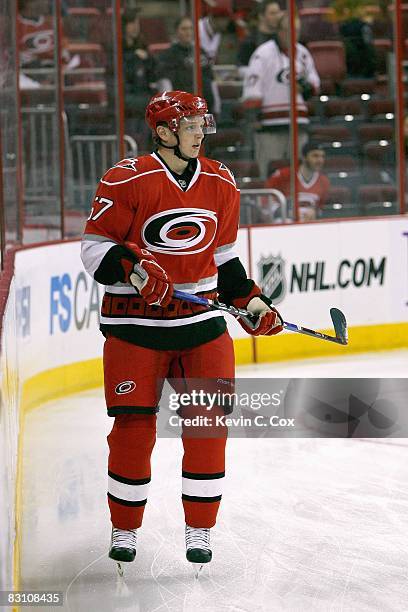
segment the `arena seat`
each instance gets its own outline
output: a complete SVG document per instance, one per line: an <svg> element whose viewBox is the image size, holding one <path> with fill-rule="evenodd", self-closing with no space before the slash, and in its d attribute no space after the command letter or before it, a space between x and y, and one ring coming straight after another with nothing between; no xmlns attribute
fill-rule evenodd
<svg viewBox="0 0 408 612"><path fill-rule="evenodd" d="M344 125L330 125L329 124L317 126L317 125L311 126L310 135L311 140L320 142L327 152L334 154L338 154L342 155L355 153L356 145L352 131Z"/></svg>
<svg viewBox="0 0 408 612"><path fill-rule="evenodd" d="M68 9L68 14L63 21L65 34L71 42L88 42L93 40L93 34L100 19L101 13L96 7L73 7Z"/></svg>
<svg viewBox="0 0 408 612"><path fill-rule="evenodd" d="M106 59L105 52L101 44L97 43L83 43L75 42L68 44L68 49L71 55L79 54L81 61L81 67L87 66L88 67L106 67Z"/></svg>
<svg viewBox="0 0 408 612"><path fill-rule="evenodd" d="M242 130L238 128L229 127L231 128L221 128L206 141L206 146L212 150L219 147L238 146L244 144L244 135Z"/></svg>
<svg viewBox="0 0 408 612"><path fill-rule="evenodd" d="M390 141L392 142L395 138L395 130L393 125L389 123L377 123L373 124L371 123L359 125L358 130L358 135L360 144L363 145L368 142Z"/></svg>
<svg viewBox="0 0 408 612"><path fill-rule="evenodd" d="M325 206L321 211L321 218L324 219L332 219L330 218L343 219L353 217L361 217L360 207L356 204L346 204L336 203L334 204Z"/></svg>
<svg viewBox="0 0 408 612"><path fill-rule="evenodd" d="M363 145L363 163L364 175L366 182L377 183L381 180L385 183L388 183L393 180L395 173L396 166L395 149L392 142L386 140L381 141L369 142Z"/></svg>
<svg viewBox="0 0 408 612"><path fill-rule="evenodd" d="M77 105L75 106L84 105L102 105L107 103L107 96L106 87L104 82L99 81L94 83L88 83L83 86L72 86L64 88L64 103L67 105Z"/></svg>
<svg viewBox="0 0 408 612"><path fill-rule="evenodd" d="M267 167L267 176L269 177L277 170L286 167L290 166L290 160L288 159L284 159L280 160L270 160Z"/></svg>
<svg viewBox="0 0 408 612"><path fill-rule="evenodd" d="M354 96L371 95L375 93L376 83L376 79L364 78L353 78L349 77L342 81L341 85L341 89L344 96Z"/></svg>
<svg viewBox="0 0 408 612"><path fill-rule="evenodd" d="M391 214L396 212L396 205L398 198L398 189L394 186L380 184L378 185L365 185L358 188L358 200L364 213L369 215L386 214Z"/></svg>
<svg viewBox="0 0 408 612"><path fill-rule="evenodd" d="M331 156L326 159L325 166L325 172L329 174L337 174L339 173L354 174L358 172L358 165L357 161L353 156L349 155L342 156Z"/></svg>
<svg viewBox="0 0 408 612"><path fill-rule="evenodd" d="M387 67L388 53L392 52L393 48L392 40L385 38L378 38L373 40L374 45L376 53L376 72L382 74L387 72Z"/></svg>
<svg viewBox="0 0 408 612"><path fill-rule="evenodd" d="M299 39L302 43L307 44L313 41L337 40L339 36L339 31L337 23L331 22L329 19L332 14L331 8L321 7L317 7L315 8L303 8L299 10L299 16L301 25Z"/></svg>
<svg viewBox="0 0 408 612"><path fill-rule="evenodd" d="M158 55L164 51L170 48L171 44L170 42L162 42L158 43L153 43L148 45L148 52L152 55Z"/></svg>
<svg viewBox="0 0 408 612"><path fill-rule="evenodd" d="M220 96L222 100L228 99L229 100L238 100L242 94L242 82L235 82L237 83L230 82L224 83L221 81L217 81Z"/></svg>
<svg viewBox="0 0 408 612"><path fill-rule="evenodd" d="M328 79L331 81L340 82L345 78L346 72L346 67L345 52L343 43L339 41L325 41L319 42L315 41L308 44L308 48L312 55L316 66L317 71L322 79Z"/></svg>
<svg viewBox="0 0 408 612"><path fill-rule="evenodd" d="M331 186L330 189L327 200L327 203L332 205L335 204L350 204L352 201L352 194L350 188L341 186Z"/></svg>
<svg viewBox="0 0 408 612"><path fill-rule="evenodd" d="M147 44L159 43L168 42L170 41L167 28L166 21L163 17L140 17L140 27Z"/></svg>
<svg viewBox="0 0 408 612"><path fill-rule="evenodd" d="M347 121L346 117L351 118L360 117L364 117L364 108L360 98L339 98L335 97L328 100L323 107L324 116L329 119L334 121L338 120Z"/></svg>
<svg viewBox="0 0 408 612"><path fill-rule="evenodd" d="M381 121L381 122L385 120L394 121L395 115L395 100L390 98L386 99L371 99L367 104L367 112L368 118L372 121Z"/></svg>
<svg viewBox="0 0 408 612"><path fill-rule="evenodd" d="M361 183L361 175L358 161L354 155L335 155L326 157L324 171L327 175L333 187L346 187L352 190L352 193Z"/></svg>
<svg viewBox="0 0 408 612"><path fill-rule="evenodd" d="M233 173L236 178L239 179L241 183L249 183L255 179L259 179L260 175L259 166L257 162L253 160L232 160L227 163L229 168Z"/></svg>

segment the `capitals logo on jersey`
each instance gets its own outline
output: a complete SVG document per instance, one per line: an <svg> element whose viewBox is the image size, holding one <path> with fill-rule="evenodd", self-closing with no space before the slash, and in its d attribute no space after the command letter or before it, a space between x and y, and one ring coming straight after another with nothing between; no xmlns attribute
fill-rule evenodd
<svg viewBox="0 0 408 612"><path fill-rule="evenodd" d="M148 218L142 229L142 239L148 250L173 255L185 255L197 253L205 250L214 240L217 228L217 216L215 212L199 208L177 208L155 214Z"/></svg>

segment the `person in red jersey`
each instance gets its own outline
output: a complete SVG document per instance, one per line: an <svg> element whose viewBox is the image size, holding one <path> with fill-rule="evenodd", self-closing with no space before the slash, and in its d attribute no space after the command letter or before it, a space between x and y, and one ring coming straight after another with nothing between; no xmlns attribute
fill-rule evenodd
<svg viewBox="0 0 408 612"><path fill-rule="evenodd" d="M324 150L319 143L310 142L305 144L302 149L302 157L297 174L297 185L300 221L309 221L317 218L319 210L323 207L326 202L330 188L330 181L328 177L322 173L325 161L325 154ZM276 171L265 181L265 187L276 191L276 197L272 197L272 201L265 202L262 212L262 221L273 221L283 197L287 199L291 196L290 167L285 167Z"/></svg>
<svg viewBox="0 0 408 612"><path fill-rule="evenodd" d="M55 62L54 21L51 4L46 0L19 0L18 6L19 10L17 23L18 31L19 48L21 68L40 68L53 67ZM61 42L62 50L62 59L65 65L71 60L67 40L64 36Z"/></svg>
<svg viewBox="0 0 408 612"><path fill-rule="evenodd" d="M109 478L108 499L113 529L109 556L117 561L133 561L135 557L137 529L141 526L150 478L150 457L155 441L157 411L162 389L158 381L168 377L182 379L187 386L190 379L234 381L233 345L221 312L172 297L175 289L210 298L218 297L222 302L247 309L259 318L254 330L239 320L250 335L273 335L283 330L281 317L253 280L249 279L235 251L239 214L239 194L233 175L223 163L199 156L204 134L215 132L215 123L204 98L180 91L168 91L154 96L147 105L146 120L153 133L157 148L152 154L121 161L105 173L98 186L82 242L82 259L88 274L106 287L101 310L101 329L106 338L104 349L105 394L108 412L115 420L109 437ZM203 564L211 560L210 529L215 524L221 498L225 469L226 427L218 427L216 435L192 436L183 424L182 501L185 513L187 560Z"/></svg>

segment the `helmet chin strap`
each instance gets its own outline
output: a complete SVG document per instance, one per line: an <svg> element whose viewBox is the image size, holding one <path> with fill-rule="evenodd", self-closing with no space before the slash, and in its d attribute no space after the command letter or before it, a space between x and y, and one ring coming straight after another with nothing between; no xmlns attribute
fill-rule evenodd
<svg viewBox="0 0 408 612"><path fill-rule="evenodd" d="M177 133L175 133L175 135L177 139L177 145L169 146L164 144L162 140L160 139L159 138L160 145L164 148L173 150L175 155L176 156L182 160L188 162L195 159L194 157L187 157L183 155L179 147L180 146L180 142L179 137Z"/></svg>

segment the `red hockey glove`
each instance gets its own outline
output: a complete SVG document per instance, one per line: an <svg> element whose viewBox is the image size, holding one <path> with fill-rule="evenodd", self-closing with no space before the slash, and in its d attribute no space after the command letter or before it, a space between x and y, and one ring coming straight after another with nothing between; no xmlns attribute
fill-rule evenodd
<svg viewBox="0 0 408 612"><path fill-rule="evenodd" d="M283 320L280 314L273 306L271 300L262 294L260 288L254 285L249 295L242 298L235 298L231 303L238 308L245 308L253 315L257 316L257 321L254 326L250 325L241 318L238 318L238 321L246 332L251 335L257 336L262 335L274 335L280 333L283 329Z"/></svg>
<svg viewBox="0 0 408 612"><path fill-rule="evenodd" d="M165 271L159 264L154 256L149 251L139 248L135 243L125 242L125 247L130 250L137 259L137 264L124 258L121 262L125 272L126 278L126 282L130 282L138 291L145 301L150 305L158 305L165 308L171 301L173 292L173 287L171 279Z"/></svg>
<svg viewBox="0 0 408 612"><path fill-rule="evenodd" d="M251 327L242 319L238 319L241 325L248 334L256 336L262 335L266 335L268 336L278 334L283 330L282 319L278 311L267 303L264 299L270 301L266 297L261 295L260 297L253 297L247 305L247 310L252 314L258 317L255 327Z"/></svg>

